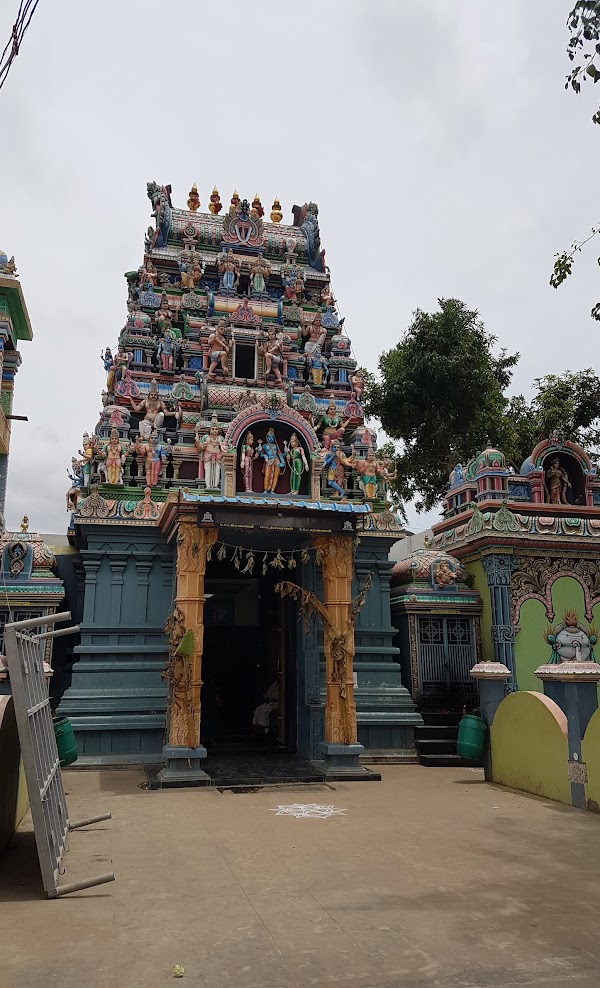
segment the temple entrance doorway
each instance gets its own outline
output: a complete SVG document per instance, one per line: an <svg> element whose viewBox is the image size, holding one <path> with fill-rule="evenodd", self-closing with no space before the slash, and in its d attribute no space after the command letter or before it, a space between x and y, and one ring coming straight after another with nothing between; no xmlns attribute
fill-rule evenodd
<svg viewBox="0 0 600 988"><path fill-rule="evenodd" d="M201 739L210 754L245 754L261 751L295 752L297 732L296 699L296 647L297 631L296 608L290 599L283 600L275 591L275 585L281 578L280 574L270 573L256 577L244 576L229 563L215 562L208 565L205 585L204 638L202 670Z"/></svg>

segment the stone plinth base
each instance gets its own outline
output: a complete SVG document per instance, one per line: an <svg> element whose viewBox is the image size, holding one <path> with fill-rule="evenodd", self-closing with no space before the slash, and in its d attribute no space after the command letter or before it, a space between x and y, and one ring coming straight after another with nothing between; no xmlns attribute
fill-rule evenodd
<svg viewBox="0 0 600 988"><path fill-rule="evenodd" d="M365 751L364 746L358 743L349 745L326 742L320 742L319 751L323 758L323 762L319 763L325 773L327 779L336 780L380 780L381 776L377 773L372 772L359 762L359 758Z"/></svg>
<svg viewBox="0 0 600 988"><path fill-rule="evenodd" d="M158 775L163 787L201 786L210 785L211 779L202 768L202 762L207 756L207 751L205 747L201 746L194 748L165 745L163 749L163 757L165 761L165 765Z"/></svg>

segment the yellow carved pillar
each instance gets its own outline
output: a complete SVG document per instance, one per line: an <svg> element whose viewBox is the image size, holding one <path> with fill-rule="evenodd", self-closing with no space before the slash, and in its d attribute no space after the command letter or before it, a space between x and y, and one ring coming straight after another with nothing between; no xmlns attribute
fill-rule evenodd
<svg viewBox="0 0 600 988"><path fill-rule="evenodd" d="M353 676L354 634L353 623L350 619L352 600L353 553L353 538L349 536L323 536L314 537L314 546L321 555L324 592L324 601L329 620L324 622L324 647L326 670L325 742L336 744L355 744L357 740Z"/></svg>
<svg viewBox="0 0 600 988"><path fill-rule="evenodd" d="M201 717L200 700L202 681L201 677L204 629L203 615L205 599L204 584L208 549L216 542L217 528L199 528L195 521L182 520L178 525L176 570L177 579L175 611L176 619L176 640L171 636L172 643L168 676L171 694L168 730L168 742L164 749L166 766L160 774L163 783L209 779L201 768L201 759L207 756L200 743L200 731ZM190 632L194 638L187 654L181 654L176 647L183 634Z"/></svg>

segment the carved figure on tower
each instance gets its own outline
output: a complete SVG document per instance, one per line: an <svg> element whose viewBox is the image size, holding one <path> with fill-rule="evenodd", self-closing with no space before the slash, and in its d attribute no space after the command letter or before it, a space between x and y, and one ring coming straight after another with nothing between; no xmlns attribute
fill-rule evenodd
<svg viewBox="0 0 600 988"><path fill-rule="evenodd" d="M274 329L270 328L268 334L266 341L261 342L257 342L257 346L258 352L264 355L265 361L265 382L271 373L273 373L277 383L283 386L283 382L280 370L283 359L283 334L276 335Z"/></svg>
<svg viewBox="0 0 600 988"><path fill-rule="evenodd" d="M144 412L144 418L140 423L139 430L141 438L148 439L153 430L158 430L163 426L165 415L168 411L164 403L160 398L158 391L156 380L152 379L147 396L137 406L132 397L130 400L133 410L138 413Z"/></svg>
<svg viewBox="0 0 600 988"><path fill-rule="evenodd" d="M323 474L325 478L326 486L335 492L338 497L343 497L343 487L345 480L345 476L344 465L348 465L349 462L343 454L340 443L338 439L333 439L330 449L326 451L323 463Z"/></svg>
<svg viewBox="0 0 600 988"><path fill-rule="evenodd" d="M301 298L304 284L304 274L295 263L286 263L281 270L281 277L284 290L284 296L286 300L295 301L297 297Z"/></svg>
<svg viewBox="0 0 600 988"><path fill-rule="evenodd" d="M333 439L342 440L345 431L351 420L350 418L343 420L337 409L335 398L332 394L326 410L321 416L317 428L323 428L323 444L325 448L330 448Z"/></svg>
<svg viewBox="0 0 600 988"><path fill-rule="evenodd" d="M260 298L265 296L265 292L266 280L269 276L271 271L271 266L269 262L261 256L257 256L251 263L250 268L250 288L252 296Z"/></svg>
<svg viewBox="0 0 600 988"><path fill-rule="evenodd" d="M554 457L551 461L550 467L546 470L545 477L545 483L548 503L553 504L568 504L567 492L571 485L567 471L560 464L559 457Z"/></svg>
<svg viewBox="0 0 600 988"><path fill-rule="evenodd" d="M94 441L85 431L82 438L82 449L78 452L81 458L81 465L83 481L83 486L89 487L91 481L96 450Z"/></svg>
<svg viewBox="0 0 600 988"><path fill-rule="evenodd" d="M260 445L259 454L264 461L263 467L264 483L264 493L274 493L280 475L285 468L286 464L284 456L276 440L274 429L270 427L265 438Z"/></svg>
<svg viewBox="0 0 600 988"><path fill-rule="evenodd" d="M166 461L166 454L163 446L155 435L151 433L147 438L141 439L138 437L134 445L135 450L138 456L144 460L146 483L150 487L157 485L159 481L162 463Z"/></svg>
<svg viewBox="0 0 600 988"><path fill-rule="evenodd" d="M228 378L227 362L230 346L224 338L225 324L223 320L220 320L214 332L209 336L208 343L208 348L210 360L210 364L207 377L208 381L216 379L215 371L218 365L220 365L224 379Z"/></svg>
<svg viewBox="0 0 600 988"><path fill-rule="evenodd" d="M321 315L318 311L314 316L312 323L302 325L298 332L298 341L304 344L304 353L309 354L313 352L316 346L323 348L326 340L326 332L321 323Z"/></svg>
<svg viewBox="0 0 600 988"><path fill-rule="evenodd" d="M352 374L350 378L350 382L355 395L358 402L361 402L365 387L365 383L362 371L360 369L356 369Z"/></svg>
<svg viewBox="0 0 600 988"><path fill-rule="evenodd" d="M174 360L177 354L177 343L171 330L167 330L162 338L159 342L156 355L160 358L161 371L173 371L174 365Z"/></svg>
<svg viewBox="0 0 600 988"><path fill-rule="evenodd" d="M172 223L172 205L170 196L171 190L171 185L161 186L154 182L149 182L147 185L147 194L152 204L153 209L152 214L155 220L156 225L156 229L153 234L151 247L162 247L166 246Z"/></svg>
<svg viewBox="0 0 600 988"><path fill-rule="evenodd" d="M153 288L156 284L158 279L158 274L154 265L150 259L146 256L143 266L139 269L138 278L140 288L145 289L149 287Z"/></svg>
<svg viewBox="0 0 600 988"><path fill-rule="evenodd" d="M207 490L220 490L221 463L223 454L227 449L220 436L218 419L213 415L210 426L209 433L201 439L197 430L194 444L199 453L199 476L201 477L200 468L201 464Z"/></svg>
<svg viewBox="0 0 600 988"><path fill-rule="evenodd" d="M74 457L71 458L71 473L67 469L67 474L71 482L71 486L66 495L66 505L67 511L73 511L77 509L77 504L81 493L81 489L84 483L84 480L81 461Z"/></svg>
<svg viewBox="0 0 600 988"><path fill-rule="evenodd" d="M290 437L289 443L285 444L285 458L290 471L290 492L293 494L298 494L300 489L303 473L308 472L309 468L304 451L297 435L294 431Z"/></svg>
<svg viewBox="0 0 600 988"><path fill-rule="evenodd" d="M244 484L244 490L247 492L253 492L253 474L254 462L258 455L255 445L254 437L252 432L248 430L241 448L241 456L240 463Z"/></svg>
<svg viewBox="0 0 600 988"><path fill-rule="evenodd" d="M109 484L123 484L123 471L127 453L127 449L120 439L117 427L112 427L109 440L103 452L106 477Z"/></svg>
<svg viewBox="0 0 600 988"><path fill-rule="evenodd" d="M170 308L167 293L163 290L161 298L160 306L155 315L155 325L159 334L165 334L167 331L172 329L173 317Z"/></svg>
<svg viewBox="0 0 600 988"><path fill-rule="evenodd" d="M327 361L323 355L320 346L316 345L306 356L306 361L308 368L311 381L313 385L319 387L323 386L326 382L328 367Z"/></svg>
<svg viewBox="0 0 600 988"><path fill-rule="evenodd" d="M221 287L223 291L229 294L234 294L239 281L240 265L231 248L226 254L222 253L217 260L218 271L221 278Z"/></svg>
<svg viewBox="0 0 600 988"><path fill-rule="evenodd" d="M375 500L377 497L377 481L379 473L379 465L375 457L375 453L372 447L369 447L366 458L362 459L358 458L353 454L346 463L352 467L359 477L359 485L363 493L366 500Z"/></svg>

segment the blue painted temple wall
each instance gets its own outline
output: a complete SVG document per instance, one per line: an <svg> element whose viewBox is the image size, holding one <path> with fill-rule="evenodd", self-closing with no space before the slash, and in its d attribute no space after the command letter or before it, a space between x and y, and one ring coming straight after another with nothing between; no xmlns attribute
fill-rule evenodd
<svg viewBox="0 0 600 988"><path fill-rule="evenodd" d="M166 688L161 676L167 658L167 643L163 628L171 606L173 586L173 552L157 530L119 530L90 527L87 536L87 548L80 553L78 596L83 599L80 611L81 641L73 649L72 666L65 669L64 692L60 701L60 712L71 719L77 738L81 762L113 764L160 761L165 730Z"/></svg>
<svg viewBox="0 0 600 988"><path fill-rule="evenodd" d="M158 530L90 526L87 533L87 548L78 555L64 557L61 563L67 592L67 605L81 627L80 644L68 644L55 663L54 703L72 722L78 742L81 764L121 764L160 761L165 731L166 687L161 675L168 655L163 627L171 606L173 587L173 554ZM378 537L362 537L357 551L354 595L371 572L373 583L355 628L356 702L359 740L367 748L405 748L414 745L414 726L421 720L401 679L398 648L392 643L397 632L391 623L388 551L392 542ZM310 625L307 633L300 620L296 630L296 728L298 753L316 759L324 731L325 676L321 622ZM299 583L323 597L320 571L311 560L299 574Z"/></svg>

